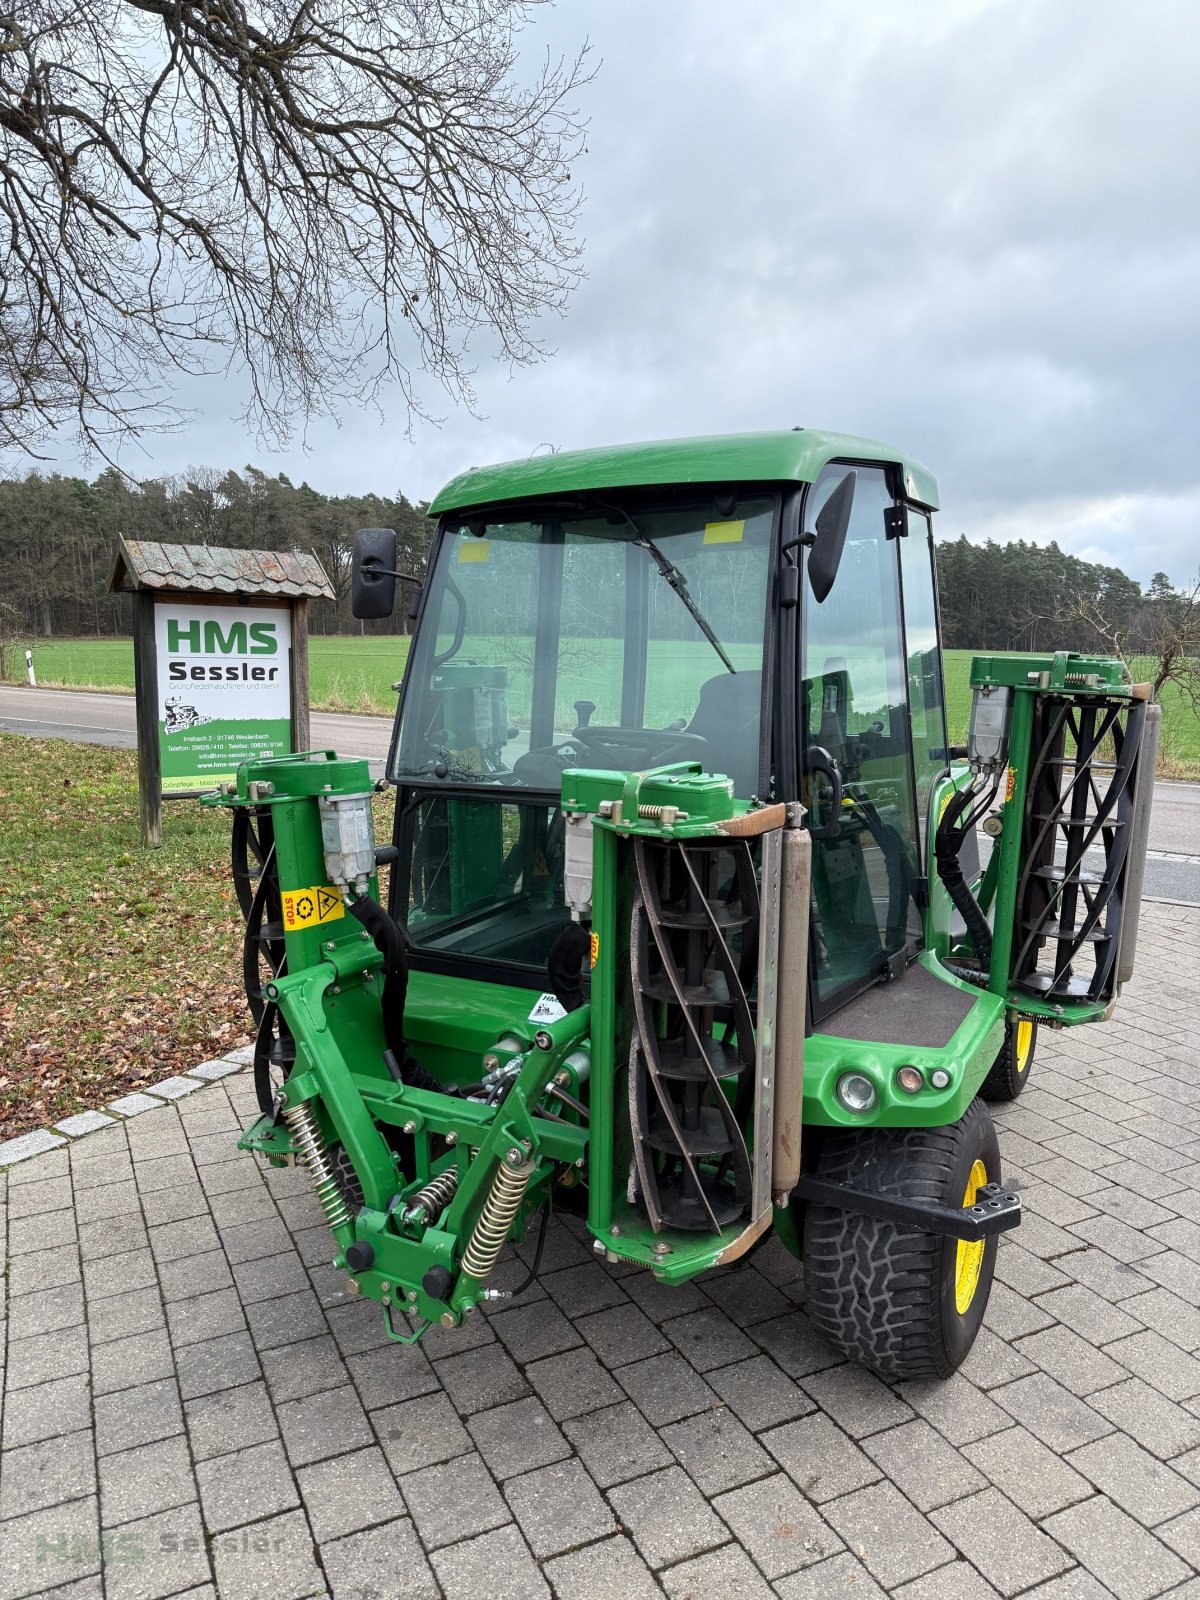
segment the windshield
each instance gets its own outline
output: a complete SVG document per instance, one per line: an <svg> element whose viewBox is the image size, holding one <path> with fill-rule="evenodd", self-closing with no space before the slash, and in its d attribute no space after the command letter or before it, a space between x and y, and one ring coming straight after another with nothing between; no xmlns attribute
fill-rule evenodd
<svg viewBox="0 0 1200 1600"><path fill-rule="evenodd" d="M406 683L393 778L559 790L562 771L569 765L631 770L692 759L733 779L737 795L747 799L760 788L760 732L765 616L774 496L759 494L666 505L587 501L514 519L498 516L445 526Z"/></svg>

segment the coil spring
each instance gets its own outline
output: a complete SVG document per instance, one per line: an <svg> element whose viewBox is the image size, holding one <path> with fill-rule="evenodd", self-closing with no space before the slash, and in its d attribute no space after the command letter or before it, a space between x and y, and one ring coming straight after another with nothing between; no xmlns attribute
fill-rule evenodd
<svg viewBox="0 0 1200 1600"><path fill-rule="evenodd" d="M533 1163L524 1158L519 1166L512 1166L503 1161L498 1169L462 1259L462 1271L478 1280L485 1279L491 1271L504 1244L533 1171Z"/></svg>
<svg viewBox="0 0 1200 1600"><path fill-rule="evenodd" d="M660 804L638 803L637 812L639 819L655 821L662 821L665 815L670 821L689 820L689 813L671 805Z"/></svg>
<svg viewBox="0 0 1200 1600"><path fill-rule="evenodd" d="M458 1181L458 1169L452 1165L432 1180L414 1195L404 1211L404 1220L411 1223L421 1221L432 1223L454 1197Z"/></svg>
<svg viewBox="0 0 1200 1600"><path fill-rule="evenodd" d="M296 1148L297 1159L309 1172L313 1179L319 1200L330 1228L335 1229L352 1224L352 1217L329 1160L327 1146L308 1102L284 1108L284 1117Z"/></svg>

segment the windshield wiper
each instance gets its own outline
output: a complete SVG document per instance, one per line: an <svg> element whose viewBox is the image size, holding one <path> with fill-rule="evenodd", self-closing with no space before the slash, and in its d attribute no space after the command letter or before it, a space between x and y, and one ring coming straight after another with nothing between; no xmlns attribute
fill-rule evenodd
<svg viewBox="0 0 1200 1600"><path fill-rule="evenodd" d="M642 531L629 513L619 506L601 502L588 495L587 504L592 507L612 513L622 518L636 534L635 545L645 550L655 562L661 575L678 596L729 672L736 675L736 669L712 628L690 595L685 576L654 542Z"/></svg>

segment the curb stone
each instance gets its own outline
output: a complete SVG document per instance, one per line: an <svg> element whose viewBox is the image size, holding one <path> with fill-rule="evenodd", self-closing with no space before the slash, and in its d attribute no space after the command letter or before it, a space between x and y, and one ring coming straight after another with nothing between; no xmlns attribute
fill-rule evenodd
<svg viewBox="0 0 1200 1600"><path fill-rule="evenodd" d="M253 1046L236 1047L223 1057L203 1062L182 1074L174 1074L145 1089L119 1097L100 1109L82 1111L59 1120L51 1128L34 1130L0 1142L0 1172L33 1157L75 1142L91 1133L115 1126L122 1121L178 1100L215 1081L245 1069L253 1059Z"/></svg>

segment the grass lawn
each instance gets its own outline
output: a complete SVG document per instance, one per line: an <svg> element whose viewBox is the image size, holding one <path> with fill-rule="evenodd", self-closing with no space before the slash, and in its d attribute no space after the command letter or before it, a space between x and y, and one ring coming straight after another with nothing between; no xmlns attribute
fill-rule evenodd
<svg viewBox="0 0 1200 1600"><path fill-rule="evenodd" d="M310 698L314 708L391 715L397 698L392 686L402 674L410 642L403 638L313 636L310 641ZM51 686L96 687L130 692L133 684L132 645L129 640L61 640L35 644L35 664L39 683ZM1164 697L1164 734L1160 771L1164 776L1200 778L1200 721L1170 685ZM951 740L957 743L966 739L970 705L969 672L973 651L948 651L945 655L945 675ZM598 677L608 677L603 641L595 641L595 661L582 661L559 698L564 716L575 697L602 699L595 686ZM665 706L669 698L669 664L667 673L656 669L651 678L652 695L656 686ZM514 672L511 712L519 721L520 681ZM694 643L680 647L662 646L664 650L706 651L704 644ZM13 680L24 681L24 670L14 661ZM664 721L683 713L677 707L664 716ZM605 720L598 710L595 721Z"/></svg>

